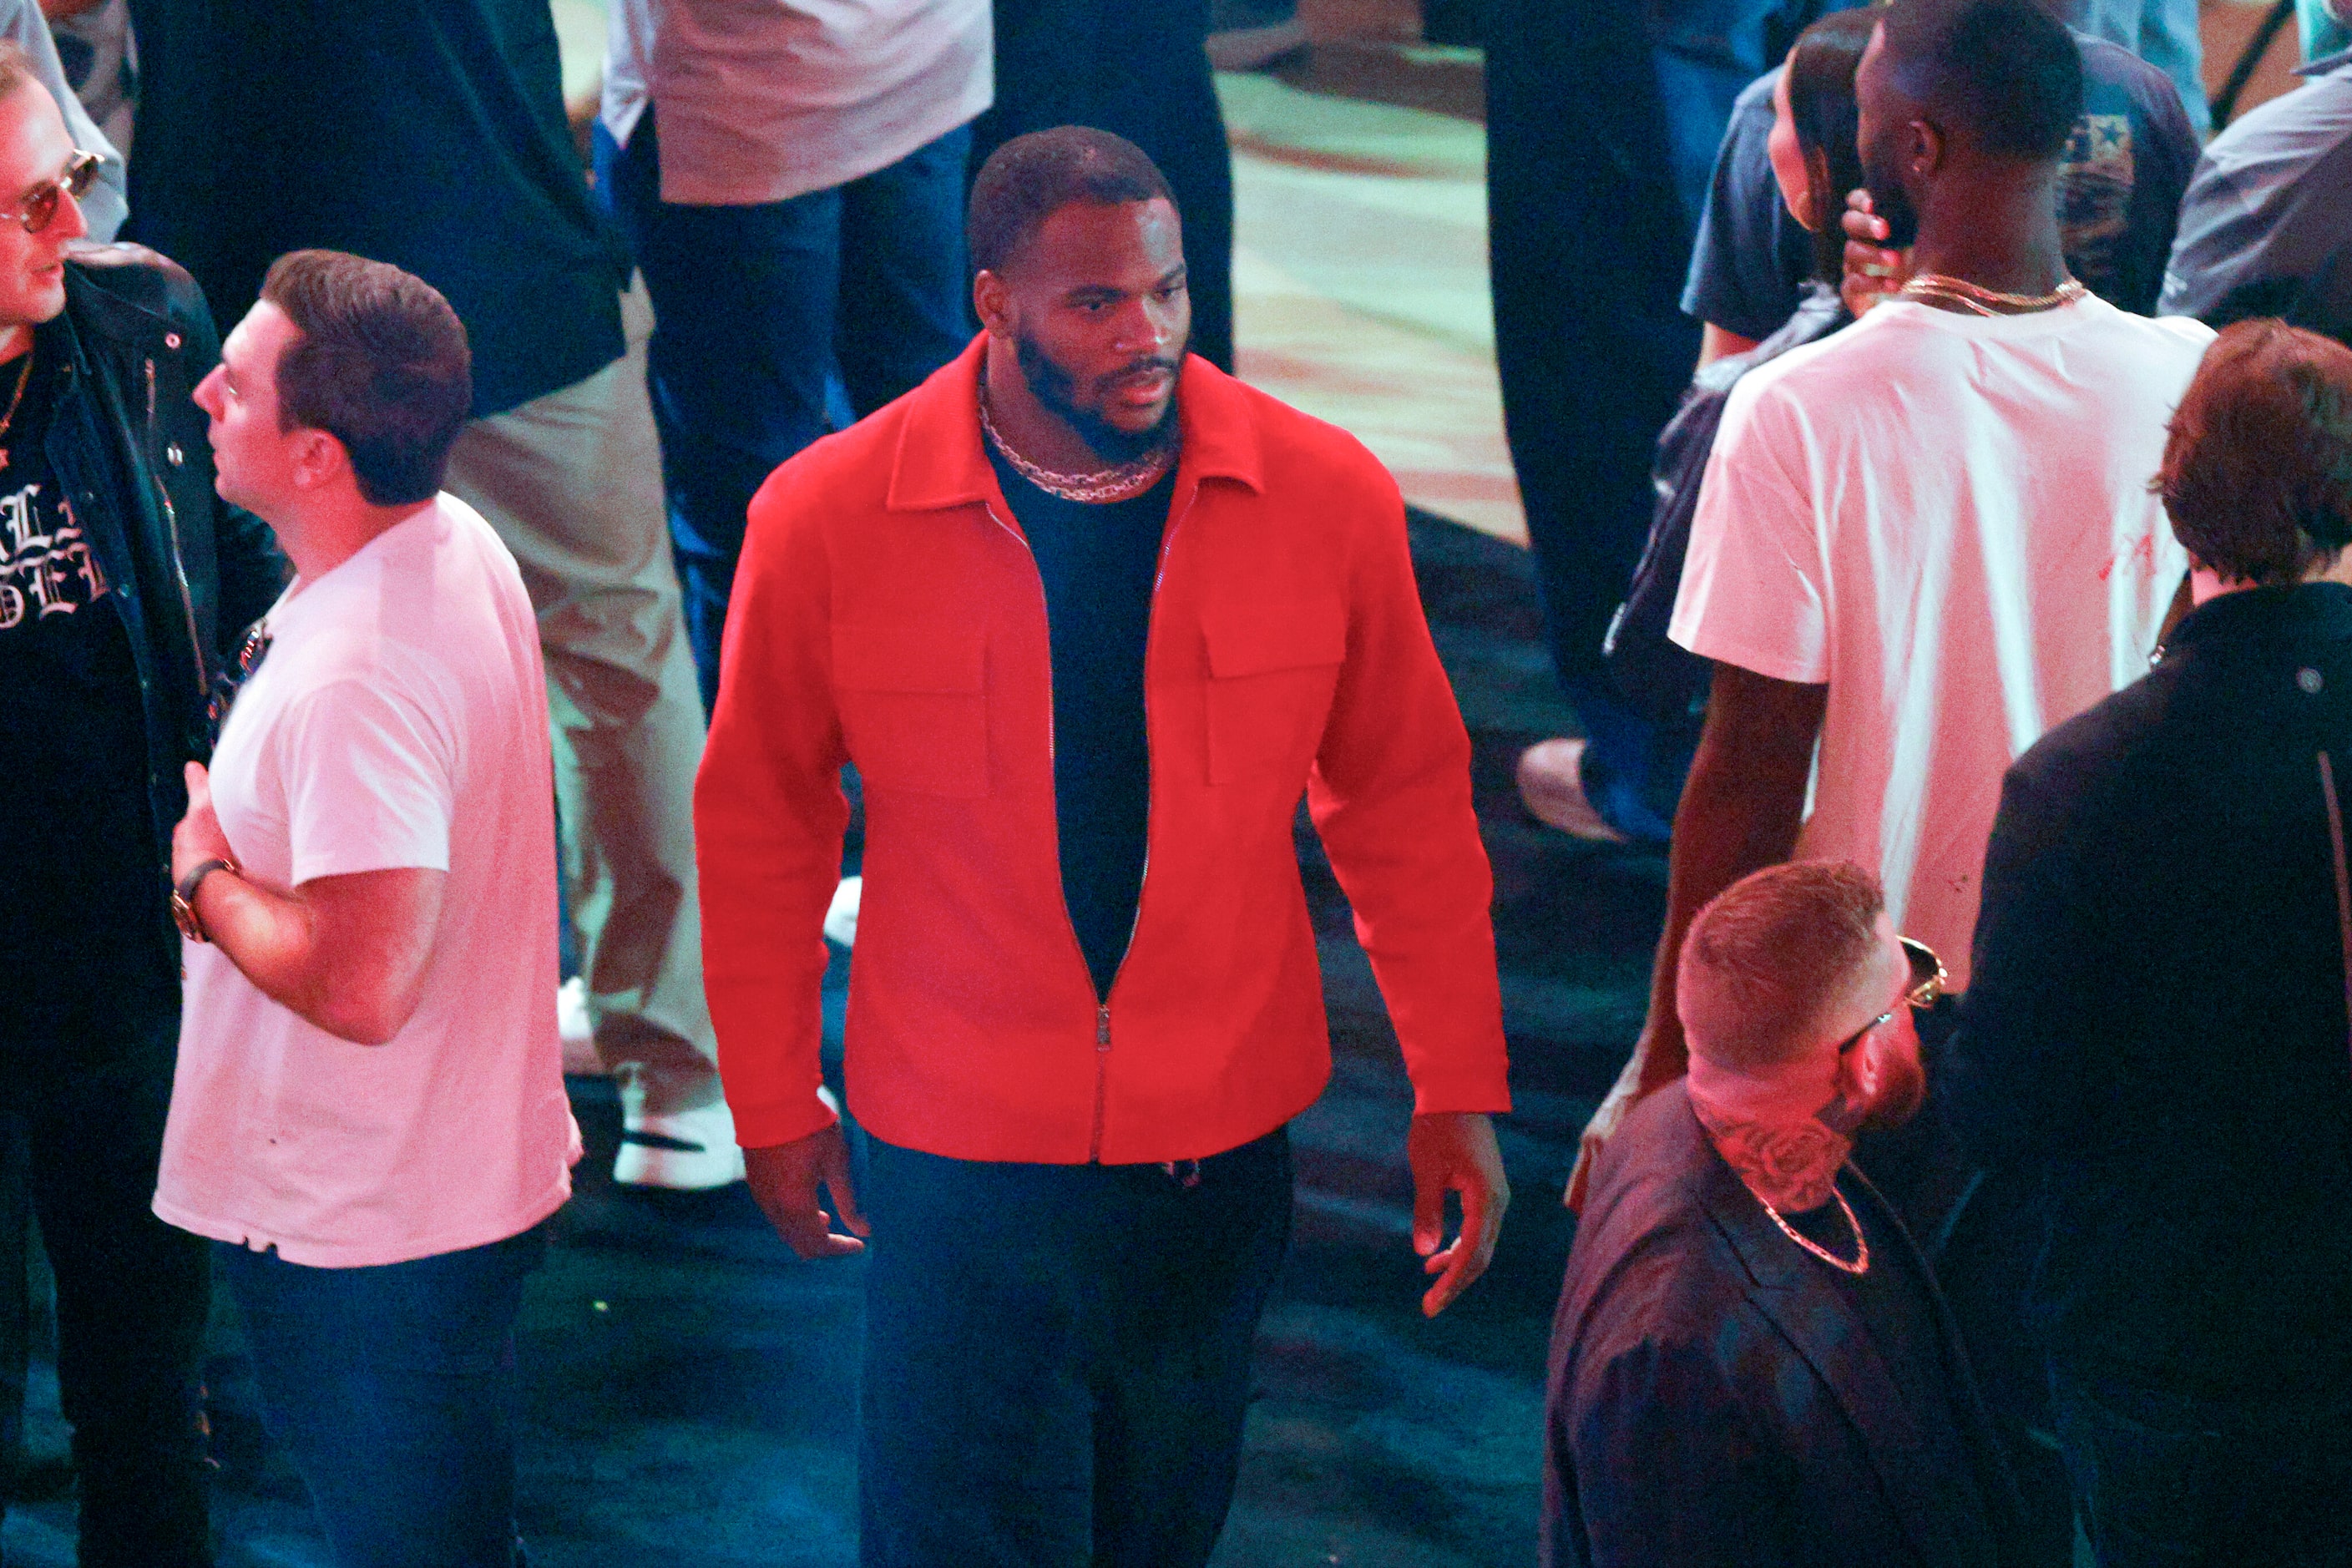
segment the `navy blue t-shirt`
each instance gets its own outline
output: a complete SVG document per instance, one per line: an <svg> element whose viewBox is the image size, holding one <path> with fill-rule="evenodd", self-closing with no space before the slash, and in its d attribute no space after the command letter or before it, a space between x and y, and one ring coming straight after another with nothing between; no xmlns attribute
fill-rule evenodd
<svg viewBox="0 0 2352 1568"><path fill-rule="evenodd" d="M1054 756L1059 861L1067 910L1099 996L1107 1000L1136 922L1146 859L1150 781L1144 695L1144 667L1157 563L1173 489L1173 471L1139 497L1101 505L1063 500L1030 483L991 447L991 461L1039 568L1048 617L1055 737Z"/></svg>
<svg viewBox="0 0 2352 1568"><path fill-rule="evenodd" d="M2115 44L2076 34L2084 66L2084 108L2064 157L2061 176L2062 236L2069 270L2094 292L2121 309L2146 315L2155 312L2185 190L2199 159L2199 144L2175 86L2165 74ZM1767 338L1794 314L1812 269L1811 237L1788 211L1772 173L1768 147L1779 67L1746 88L1735 104L1700 223L1681 308L1687 314L1751 340Z"/></svg>

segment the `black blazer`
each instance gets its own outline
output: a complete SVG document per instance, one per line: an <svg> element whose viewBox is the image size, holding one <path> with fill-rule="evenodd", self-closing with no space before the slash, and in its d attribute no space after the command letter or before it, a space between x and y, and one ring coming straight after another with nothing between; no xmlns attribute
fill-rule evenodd
<svg viewBox="0 0 2352 1568"><path fill-rule="evenodd" d="M1921 1481L1928 1450L1870 1337L1822 1266L1782 1236L1708 1141L1679 1081L1639 1103L1606 1147L1571 1253L1553 1331L1547 1404L1547 1458L1542 1560L1547 1568L1815 1565L1868 1568L1960 1563L1963 1541L1990 1537L2001 1563L2025 1562L2016 1494L1982 1410L1969 1392L1961 1421L1990 1518L1949 1520ZM1864 1181L1859 1194L1923 1279L1932 1279L1898 1222ZM1929 1284L1943 1352L1966 1368L1947 1310Z"/></svg>
<svg viewBox="0 0 2352 1568"><path fill-rule="evenodd" d="M2352 1403L2352 1061L2323 753L2334 773L2341 810L2352 819L2352 587L2315 584L2223 595L2185 618L2150 674L2046 735L2009 770L1990 845L1969 991L1934 1088L1977 1160L2041 1186L2048 1204L2047 1236L2019 1238L2040 1256L2032 1293L2055 1360L2084 1380L2267 1409Z"/></svg>

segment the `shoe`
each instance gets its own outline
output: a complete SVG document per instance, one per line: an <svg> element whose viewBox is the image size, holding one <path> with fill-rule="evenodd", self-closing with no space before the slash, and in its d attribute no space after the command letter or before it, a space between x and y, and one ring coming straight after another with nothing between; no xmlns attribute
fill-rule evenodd
<svg viewBox="0 0 2352 1568"><path fill-rule="evenodd" d="M562 1060L562 1070L566 1076L606 1077L608 1070L596 1050L583 978L575 976L561 984L557 995L557 1017Z"/></svg>
<svg viewBox="0 0 2352 1568"><path fill-rule="evenodd" d="M853 876L841 879L831 900L823 923L823 934L829 941L844 948L851 948L854 944L862 899L862 876Z"/></svg>
<svg viewBox="0 0 2352 1568"><path fill-rule="evenodd" d="M614 1183L626 1186L691 1191L720 1187L745 1178L743 1154L736 1142L732 1117L723 1099L698 1108L665 1113L651 1112L632 1102L642 1098L626 1092L623 1096L624 1127L614 1172Z"/></svg>
<svg viewBox="0 0 2352 1568"><path fill-rule="evenodd" d="M1610 825L1589 799L1581 781L1581 762L1588 742L1582 738L1548 740L1528 749L1519 759L1515 779L1525 807L1538 822L1589 842L1622 845L1632 842L1628 836Z"/></svg>

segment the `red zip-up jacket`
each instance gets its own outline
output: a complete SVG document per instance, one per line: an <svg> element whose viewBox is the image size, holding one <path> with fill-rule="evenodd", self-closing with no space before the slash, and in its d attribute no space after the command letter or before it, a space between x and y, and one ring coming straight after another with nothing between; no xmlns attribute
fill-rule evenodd
<svg viewBox="0 0 2352 1568"><path fill-rule="evenodd" d="M1147 866L1130 945L1106 1003L1099 1002L1064 904L1056 842L1051 670L1042 579L985 455L976 413L984 338L908 395L782 466L753 500L723 642L721 689L695 793L706 984L739 1142L761 1148L819 1131L821 921L835 884L846 813L838 769L854 762L866 792L865 883L845 1029L848 1103L885 1142L947 1156L986 1161L1141 1163L1206 1157L1269 1132L1314 1101L1329 1075L1328 1032L1291 825L1302 793L1355 911L1423 1112L1509 1109L1486 862L1471 806L1466 736L1417 600L1399 491L1380 464L1350 437L1190 358L1179 381L1182 445L1152 605L1144 677L1151 782Z"/></svg>

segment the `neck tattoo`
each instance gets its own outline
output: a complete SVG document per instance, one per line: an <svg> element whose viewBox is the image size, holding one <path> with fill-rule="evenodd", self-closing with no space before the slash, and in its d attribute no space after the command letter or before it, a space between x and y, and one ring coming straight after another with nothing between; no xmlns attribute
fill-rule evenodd
<svg viewBox="0 0 2352 1568"><path fill-rule="evenodd" d="M1094 504L1108 504L1133 499L1152 488L1175 463L1180 445L1172 421L1168 437L1150 450L1126 463L1079 475L1066 474L1045 468L1018 453L996 427L991 416L989 397L984 383L979 399L980 422L988 444L1031 484L1062 500Z"/></svg>
<svg viewBox="0 0 2352 1568"><path fill-rule="evenodd" d="M1836 1175L1853 1148L1851 1138L1828 1123L1846 1121L1844 1100L1835 1099L1814 1116L1783 1125L1738 1120L1717 1113L1694 1099L1692 1103L1719 1153L1729 1163L1777 1227L1801 1248L1842 1271L1858 1276L1867 1271L1870 1260L1869 1247L1857 1219L1836 1184ZM1854 1237L1856 1255L1852 1261L1840 1258L1792 1228L1782 1212L1804 1213L1833 1200L1844 1215Z"/></svg>

